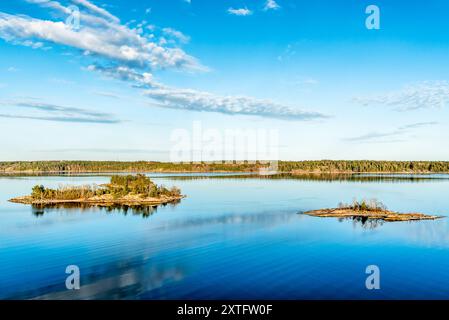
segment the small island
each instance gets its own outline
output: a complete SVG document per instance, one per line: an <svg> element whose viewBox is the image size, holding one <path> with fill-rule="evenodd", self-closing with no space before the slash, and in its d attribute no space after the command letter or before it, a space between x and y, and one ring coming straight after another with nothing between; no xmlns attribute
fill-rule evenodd
<svg viewBox="0 0 449 320"><path fill-rule="evenodd" d="M110 183L103 185L67 186L56 189L46 188L40 184L33 187L31 195L14 198L9 200L10 202L33 205L41 205L78 204L98 206L125 205L129 206L140 205L156 205L176 202L185 197L181 193L180 189L176 187L169 189L163 186L158 186L146 176L141 173L136 175L116 175L111 177Z"/></svg>
<svg viewBox="0 0 449 320"><path fill-rule="evenodd" d="M442 216L432 215L428 215L420 213L400 213L388 210L386 206L381 202L373 199L371 200L364 200L360 201L354 200L352 204L348 204L340 203L338 208L323 209L304 212L304 214L312 216L321 217L346 218L350 218L365 221L369 219L374 220L382 220L388 222L422 220L433 220L444 217Z"/></svg>

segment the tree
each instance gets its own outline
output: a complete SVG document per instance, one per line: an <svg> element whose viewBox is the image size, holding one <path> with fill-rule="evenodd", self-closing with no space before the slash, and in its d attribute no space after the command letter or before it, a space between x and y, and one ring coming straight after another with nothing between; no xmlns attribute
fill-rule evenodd
<svg viewBox="0 0 449 320"><path fill-rule="evenodd" d="M42 185L35 185L32 189L31 197L34 199L42 199L45 193L45 187Z"/></svg>

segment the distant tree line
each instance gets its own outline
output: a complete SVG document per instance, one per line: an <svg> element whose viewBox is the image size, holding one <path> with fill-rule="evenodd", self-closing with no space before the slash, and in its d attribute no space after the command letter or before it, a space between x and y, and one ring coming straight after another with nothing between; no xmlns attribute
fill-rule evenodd
<svg viewBox="0 0 449 320"><path fill-rule="evenodd" d="M25 172L34 173L39 172L52 173L115 172L256 172L268 165L257 162L239 162L227 163L229 162L215 163L204 162L198 163L179 163L144 161L129 162L107 161L32 161L28 162L18 161L16 162L0 162L0 172ZM320 160L318 161L280 161L278 164L278 171L288 173L342 173L373 172L404 173L449 173L449 161L381 161L359 160L350 161L348 160Z"/></svg>
<svg viewBox="0 0 449 320"><path fill-rule="evenodd" d="M17 161L15 162L0 162L0 172L52 172L56 173L61 172L79 173L86 172L208 172L212 171L217 172L246 172L257 171L262 165L258 163L255 164L235 162L231 163L178 163L164 162L142 161L130 162L108 161Z"/></svg>
<svg viewBox="0 0 449 320"><path fill-rule="evenodd" d="M449 161L381 161L359 160L350 161L348 160L341 161L335 160L321 160L319 161L303 161L293 162L295 161L280 162L279 165L280 171L287 172L300 172L302 171L308 173L314 172L329 173L364 173L368 172L409 173L449 173Z"/></svg>

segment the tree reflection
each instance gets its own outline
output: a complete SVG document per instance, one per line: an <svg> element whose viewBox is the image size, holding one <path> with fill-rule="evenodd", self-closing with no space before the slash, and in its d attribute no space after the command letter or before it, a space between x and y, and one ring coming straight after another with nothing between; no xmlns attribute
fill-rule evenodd
<svg viewBox="0 0 449 320"><path fill-rule="evenodd" d="M342 218L338 218L338 221L341 222L349 220L353 222L353 226L355 227L359 225L364 229L369 230L373 230L383 225L385 221L381 219L375 219L369 218L365 216L354 216L352 217Z"/></svg>
<svg viewBox="0 0 449 320"><path fill-rule="evenodd" d="M81 203L70 203L56 204L34 205L31 206L32 210L32 214L36 217L41 217L46 214L63 211L65 212L76 211L86 212L99 211L103 211L108 214L121 213L125 216L129 214L136 215L140 215L144 218L148 218L157 212L158 206L166 206L173 207L180 203L180 199L172 202L164 204L156 205L134 205L112 204L96 205Z"/></svg>
<svg viewBox="0 0 449 320"><path fill-rule="evenodd" d="M238 174L206 175L208 174L198 175L174 175L172 176L168 175L165 177L175 180L185 180L218 179L249 180L247 179L276 180L292 180L305 181L338 182L353 182L370 183L374 182L385 183L410 183L433 182L443 182L449 180L448 175L442 174L406 174L364 173L304 173L300 174L282 173L267 175L260 175L253 173L241 173Z"/></svg>

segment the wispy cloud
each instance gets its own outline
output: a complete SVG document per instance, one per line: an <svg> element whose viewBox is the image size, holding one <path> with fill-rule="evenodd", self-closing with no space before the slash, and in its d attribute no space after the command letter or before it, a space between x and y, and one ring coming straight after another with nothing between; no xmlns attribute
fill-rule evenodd
<svg viewBox="0 0 449 320"><path fill-rule="evenodd" d="M432 122L420 122L406 125L399 128L401 130L414 129L429 126L434 126L439 124L439 123L435 121L430 121Z"/></svg>
<svg viewBox="0 0 449 320"><path fill-rule="evenodd" d="M176 38L180 42L187 42L189 37L172 28L159 28L149 25L145 22L137 23L136 21L122 24L118 18L105 9L97 6L87 0L77 0L74 2L88 11L80 11L81 25L80 30L74 30L63 22L39 19L20 15L12 15L0 12L0 38L10 42L31 40L45 43L49 42L72 49L79 50L83 58L90 60L92 64L86 70L98 72L106 76L130 82L132 86L143 89L145 94L154 105L165 108L238 115L248 115L290 120L302 120L323 119L328 117L318 112L308 111L267 100L240 96L225 96L192 89L174 88L157 82L152 74L161 69L173 69L191 72L209 70L197 60L171 42L164 39L169 36ZM63 18L71 11L58 1L27 0L29 2L44 6L53 10ZM248 8L237 9L229 8L229 14L248 15L252 13ZM161 33L159 40L155 33ZM130 26L136 24L135 28Z"/></svg>
<svg viewBox="0 0 449 320"><path fill-rule="evenodd" d="M120 99L121 97L121 96L117 94L112 92L102 91L93 91L92 93L96 95L111 98L116 99Z"/></svg>
<svg viewBox="0 0 449 320"><path fill-rule="evenodd" d="M358 136L353 137L344 139L345 141L356 142L389 142L394 141L394 142L398 141L397 138L398 136L402 136L403 132L400 130L394 130L396 131L384 132L372 132ZM393 137L396 139L392 140L386 140L383 138L392 138Z"/></svg>
<svg viewBox="0 0 449 320"><path fill-rule="evenodd" d="M86 70L91 71L97 72L109 78L112 78L133 83L134 86L140 88L146 88L159 85L154 79L153 75L148 72L142 72L126 66L106 66L95 64L87 66Z"/></svg>
<svg viewBox="0 0 449 320"><path fill-rule="evenodd" d="M365 134L353 137L342 139L345 141L353 142L376 143L385 143L398 142L405 141L408 134L412 133L416 129L425 127L438 125L440 123L432 121L433 122L424 122L414 123L406 125L400 127L395 130L382 132L372 132Z"/></svg>
<svg viewBox="0 0 449 320"><path fill-rule="evenodd" d="M264 9L265 11L272 10L276 10L280 9L280 7L276 1L274 0L268 0L265 2Z"/></svg>
<svg viewBox="0 0 449 320"><path fill-rule="evenodd" d="M86 0L71 0L76 4L77 4L81 5L85 7L93 13L95 13L115 23L119 23L121 19L119 19L106 10L97 6L91 2Z"/></svg>
<svg viewBox="0 0 449 320"><path fill-rule="evenodd" d="M39 41L25 40L26 41L15 40L14 43L20 45L32 48L33 49L39 49L41 48L47 50L51 48L52 47L44 47L44 43Z"/></svg>
<svg viewBox="0 0 449 320"><path fill-rule="evenodd" d="M298 109L273 102L269 100L263 100L242 96L222 96L190 89L179 89L167 87L152 88L144 91L145 95L159 102L160 107L183 110L206 112L216 112L231 115L243 115L256 116L286 120L312 120L329 118L325 115L317 112L309 112Z"/></svg>
<svg viewBox="0 0 449 320"><path fill-rule="evenodd" d="M112 124L121 122L117 120L106 120L96 119L81 117L77 117L55 116L40 116L20 115L16 115L6 114L0 113L0 118L18 119L39 120L48 121L63 122L86 123Z"/></svg>
<svg viewBox="0 0 449 320"><path fill-rule="evenodd" d="M165 35L172 37L178 40L182 43L187 43L190 41L190 37L185 35L181 32L172 28L163 28L162 30Z"/></svg>
<svg viewBox="0 0 449 320"><path fill-rule="evenodd" d="M14 114L4 113L0 113L0 117L5 118L27 119L64 122L92 123L111 124L122 122L115 118L112 114L93 111L81 108L69 107L32 101L0 101L0 105L1 109L12 108L18 111ZM29 110L34 111L31 113L27 112L26 114L20 113L21 110Z"/></svg>
<svg viewBox="0 0 449 320"><path fill-rule="evenodd" d="M135 86L144 89L144 95L157 102L156 106L164 108L205 112L214 112L231 115L246 115L288 120L313 120L330 118L327 115L317 112L304 111L304 110L266 100L257 99L252 97L238 96L223 96L191 89L182 89L170 87L159 83L155 81L151 74L140 74L131 69L125 67L113 68L106 68L99 66L91 65L88 69L100 72L109 77L134 83Z"/></svg>
<svg viewBox="0 0 449 320"><path fill-rule="evenodd" d="M368 97L357 97L353 99L353 101L365 106L383 106L392 107L398 111L406 111L420 109L437 109L447 106L449 102L449 81L427 81L420 83L406 86L400 90Z"/></svg>
<svg viewBox="0 0 449 320"><path fill-rule="evenodd" d="M248 16L252 14L253 12L247 8L246 7L244 8L235 9L231 7L227 10L229 14L233 15L242 16Z"/></svg>

